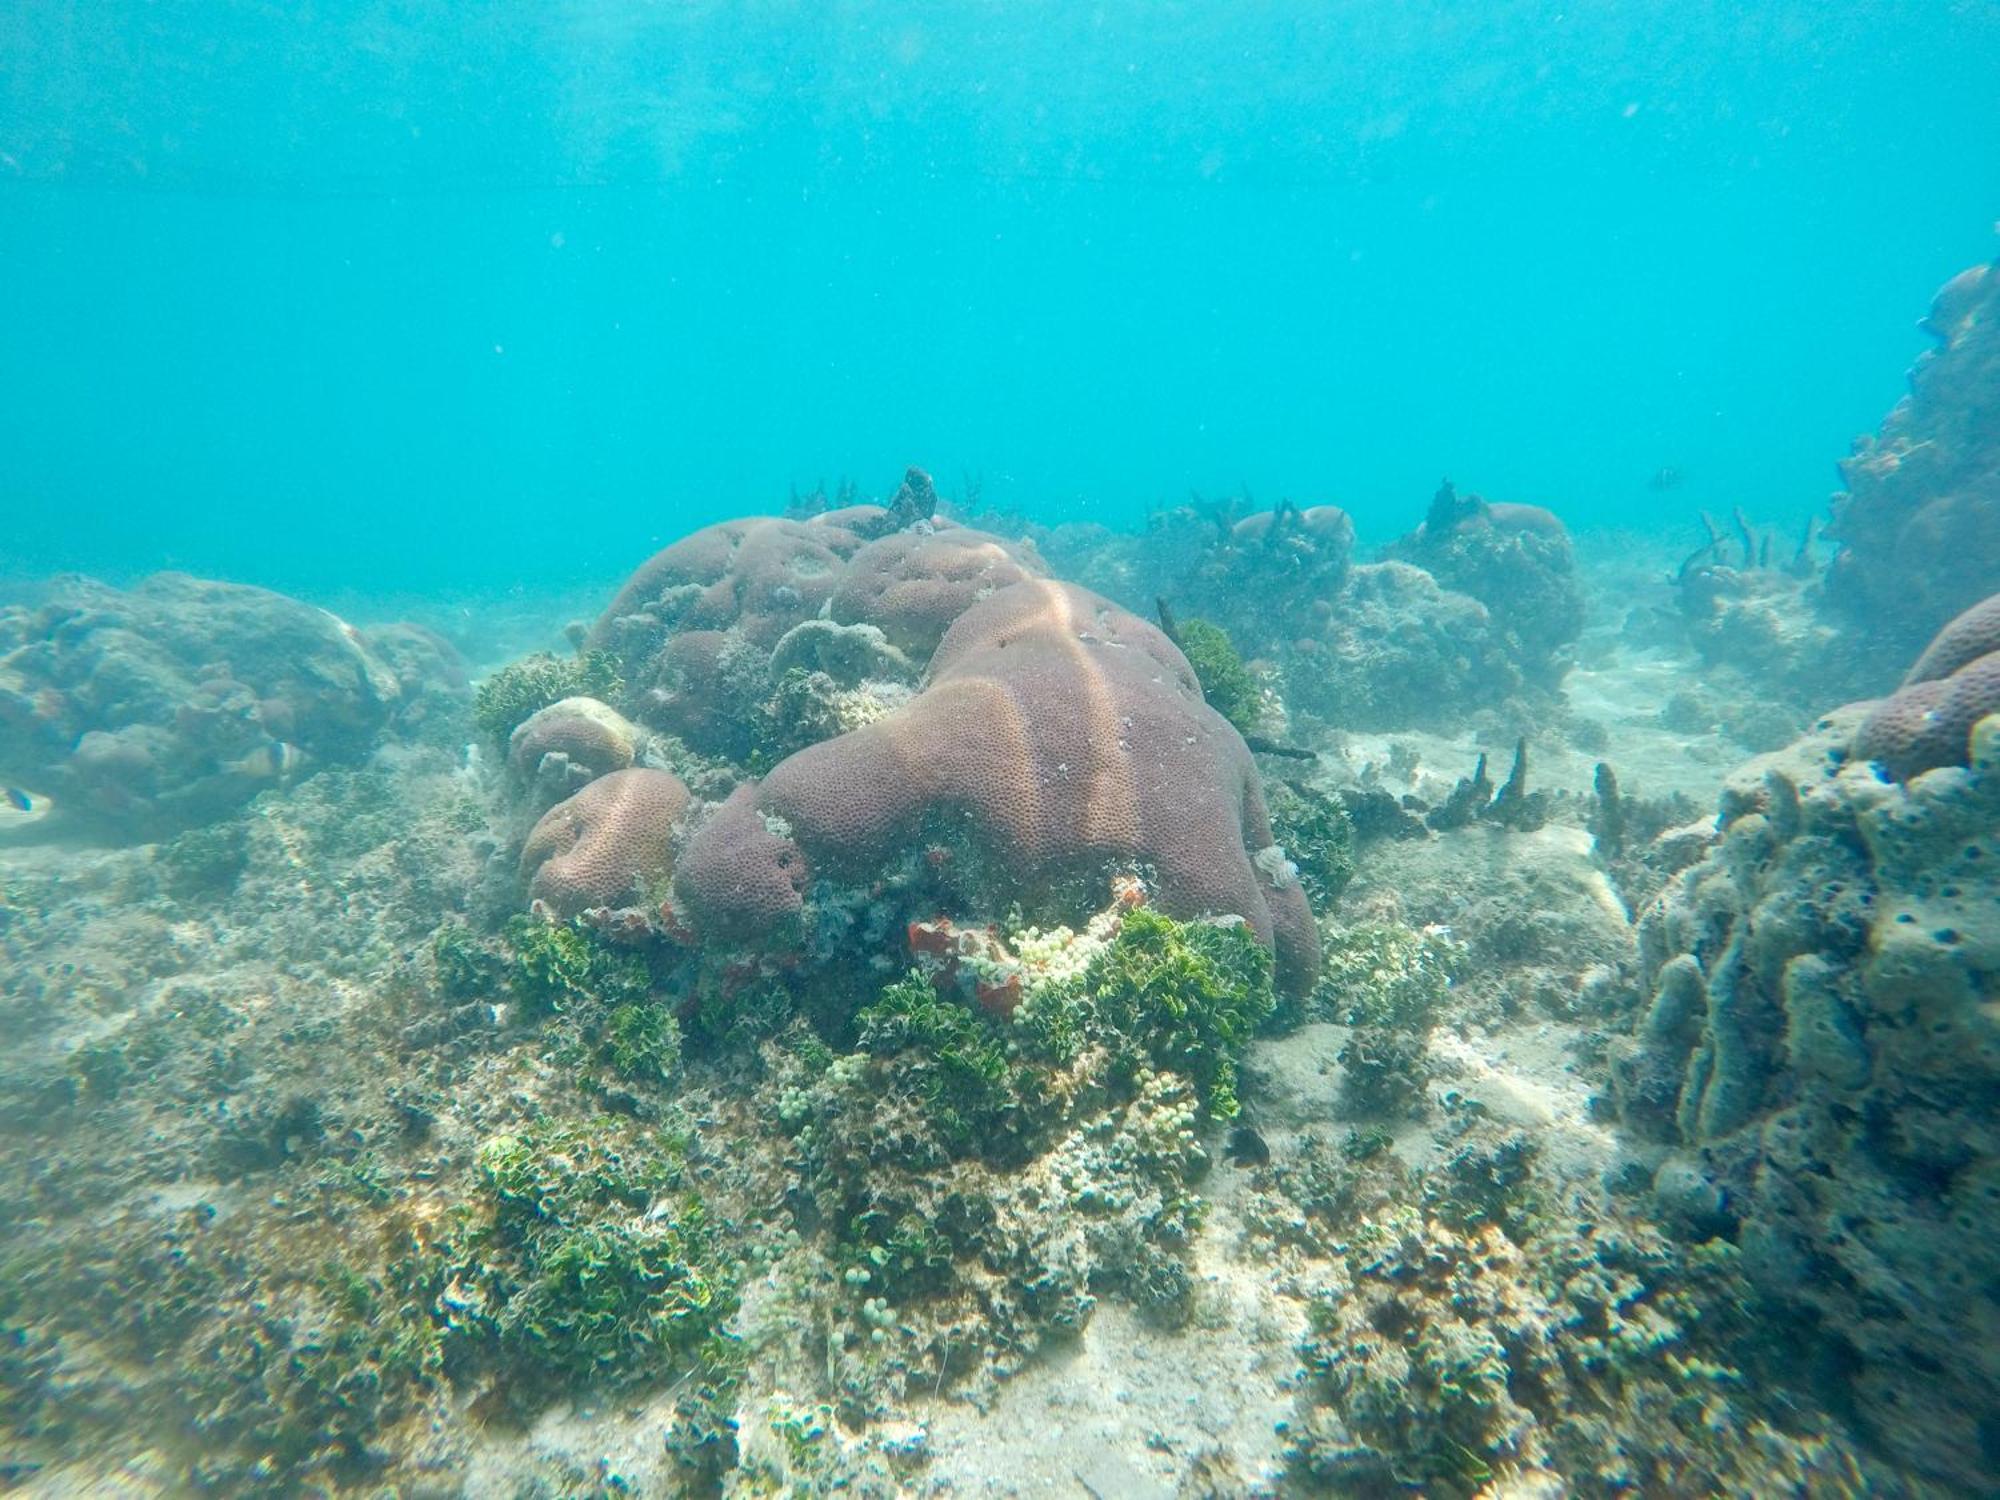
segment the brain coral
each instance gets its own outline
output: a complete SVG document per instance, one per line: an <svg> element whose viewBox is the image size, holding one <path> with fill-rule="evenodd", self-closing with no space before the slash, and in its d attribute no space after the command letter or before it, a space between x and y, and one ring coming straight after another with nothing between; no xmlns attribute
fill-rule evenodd
<svg viewBox="0 0 2000 1500"><path fill-rule="evenodd" d="M907 706L875 723L782 760L760 785L740 789L697 835L680 861L675 896L701 932L725 941L754 937L801 917L817 881L867 888L897 860L936 842L960 851L983 884L976 897L993 913L1015 902L1042 906L1069 881L1086 882L1113 867L1150 866L1157 901L1170 915L1231 914L1242 917L1275 952L1279 981L1296 994L1310 987L1318 967L1317 934L1303 893L1275 854L1255 765L1239 734L1205 703L1186 659L1158 629L1087 590L1056 582L1026 580L975 603L948 631L932 659L928 684Z"/></svg>
<svg viewBox="0 0 2000 1500"><path fill-rule="evenodd" d="M877 626L894 646L921 662L930 656L953 621L979 599L1013 583L1046 574L1030 542L1015 543L972 528L955 527L943 531L919 529L895 533L869 543L854 554L831 597L830 614L836 622Z"/></svg>
<svg viewBox="0 0 2000 1500"><path fill-rule="evenodd" d="M663 771L640 768L611 771L547 811L532 828L521 853L520 870L532 900L544 902L556 915L567 918L591 907L624 905L639 899L673 874L672 829L690 801L688 791L679 779Z"/></svg>
<svg viewBox="0 0 2000 1500"><path fill-rule="evenodd" d="M1943 765L1966 765L1972 728L1986 715L2000 712L2000 594L1967 609L1942 629L1906 677L1904 686L1878 705L1856 732L1852 751L1857 757L1877 762L1901 781Z"/></svg>
<svg viewBox="0 0 2000 1500"><path fill-rule="evenodd" d="M628 678L668 632L735 629L752 642L769 647L792 626L820 612L846 559L860 546L860 538L843 528L821 522L755 517L720 523L693 533L656 554L634 573L594 626L587 643L590 648L610 650L622 658Z"/></svg>
<svg viewBox="0 0 2000 1500"><path fill-rule="evenodd" d="M523 782L559 790L563 796L597 776L632 767L642 733L621 714L595 698L571 696L538 710L514 730L509 741L508 768Z"/></svg>

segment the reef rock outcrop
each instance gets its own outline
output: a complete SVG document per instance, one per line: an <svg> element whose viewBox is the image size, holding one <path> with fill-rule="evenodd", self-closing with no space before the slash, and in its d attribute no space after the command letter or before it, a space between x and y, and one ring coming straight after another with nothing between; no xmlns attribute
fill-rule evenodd
<svg viewBox="0 0 2000 1500"><path fill-rule="evenodd" d="M1973 727L1965 762L1895 783L1845 748L1863 708L1843 709L1797 745L1750 763L1724 794L1717 838L1706 857L1675 877L1640 919L1641 960L1652 999L1636 1035L1614 1063L1615 1097L1627 1125L1656 1144L1654 1195L1696 1238L1724 1234L1740 1247L1745 1270L1776 1306L1797 1311L1829 1344L1821 1369L1839 1373L1870 1430L1910 1470L1961 1493L1990 1488L1993 1433L2000 1428L2000 1109L2000 715Z"/></svg>
<svg viewBox="0 0 2000 1500"><path fill-rule="evenodd" d="M1138 868L1147 872L1157 905L1172 916L1238 916L1275 950L1279 984L1302 994L1318 969L1317 935L1303 891L1273 841L1255 766L1238 732L1204 702L1194 672L1162 631L1093 593L1064 583L1034 580L1013 584L973 604L944 634L918 696L877 722L801 751L778 764L761 783L745 785L702 827L679 861L675 902L701 936L729 943L770 938L851 952L855 929L900 937L900 920L970 912L989 917L1015 906L1076 916L1102 904L1108 874ZM883 914L901 891L914 909Z"/></svg>
<svg viewBox="0 0 2000 1500"><path fill-rule="evenodd" d="M1920 356L1909 376L1910 389L1871 438L1862 438L1840 468L1847 491L1835 497L1830 535L1842 544L1828 575L1826 597L1860 648L1890 663L1905 661L1927 635L1969 605L2000 590L2000 266L1978 266L1963 272L1941 289L1923 326L1940 344Z"/></svg>
<svg viewBox="0 0 2000 1500"><path fill-rule="evenodd" d="M118 841L140 841L223 816L265 788L324 765L360 762L388 733L412 730L443 703L464 700L465 676L450 647L425 630L396 626L371 635L314 606L259 588L162 572L125 591L82 577L61 580L40 604L0 609L0 778L50 796L66 827Z"/></svg>
<svg viewBox="0 0 2000 1500"><path fill-rule="evenodd" d="M1475 598L1485 607L1506 644L1509 657L1528 682L1551 689L1558 684L1568 664L1570 648L1582 631L1585 609L1567 529L1553 513L1540 506L1489 502L1476 495L1460 495L1448 481L1435 495L1424 523L1390 549L1390 555L1425 568L1443 587Z"/></svg>
<svg viewBox="0 0 2000 1500"><path fill-rule="evenodd" d="M1460 726L1470 711L1500 707L1523 690L1523 678L1487 608L1470 596L1442 587L1426 569L1390 560L1351 569L1336 600L1306 618L1305 627L1284 655L1286 695L1293 707L1347 729L1378 730Z"/></svg>

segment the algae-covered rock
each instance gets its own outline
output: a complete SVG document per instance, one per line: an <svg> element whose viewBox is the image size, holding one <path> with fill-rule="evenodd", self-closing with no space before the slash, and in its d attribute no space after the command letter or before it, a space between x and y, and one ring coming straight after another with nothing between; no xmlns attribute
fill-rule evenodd
<svg viewBox="0 0 2000 1500"><path fill-rule="evenodd" d="M1616 1061L1616 1098L1628 1124L1674 1150L1655 1187L1673 1218L1726 1232L1741 1246L1746 1274L1776 1303L1808 1311L1835 1347L1855 1402L1883 1443L1913 1471L1950 1486L1977 1489L1990 1469L1988 1436L2000 1419L2000 1341L1991 1337L1992 1287L2000 1282L2000 1046L2000 715L1972 730L1968 766L1936 769L1899 785L1840 755L1853 710L1786 752L1752 763L1724 796L1719 837L1705 858L1673 879L1640 919L1641 954L1653 998L1641 1027Z"/></svg>

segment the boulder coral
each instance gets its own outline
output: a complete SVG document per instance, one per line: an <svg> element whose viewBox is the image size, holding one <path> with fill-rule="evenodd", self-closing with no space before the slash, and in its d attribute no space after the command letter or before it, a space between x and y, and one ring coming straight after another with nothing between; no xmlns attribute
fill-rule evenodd
<svg viewBox="0 0 2000 1500"><path fill-rule="evenodd" d="M50 795L70 827L119 841L151 838L224 815L267 787L321 765L359 763L386 735L408 729L444 701L462 700L465 678L449 647L426 631L398 630L379 649L368 634L320 608L259 588L161 572L124 591L80 576L59 581L39 604L0 609L0 779Z"/></svg>
<svg viewBox="0 0 2000 1500"><path fill-rule="evenodd" d="M933 652L952 622L976 601L1010 584L1047 575L1031 543L1016 543L973 528L954 527L943 530L924 528L895 533L866 544L851 558L830 598L830 618L843 624L876 626L896 648L921 661Z"/></svg>
<svg viewBox="0 0 2000 1500"><path fill-rule="evenodd" d="M1639 947L1651 1004L1614 1065L1614 1097L1626 1123L1648 1142L1657 1202L1697 1239L1721 1234L1738 1244L1749 1277L1777 1306L1803 1313L1831 1345L1822 1367L1850 1384L1848 1399L1901 1465L1946 1489L1970 1493L1990 1487L1993 1432L2000 1431L2000 1339L1995 1339L1992 1292L2000 1278L2000 932L2000 716L1988 715L1971 731L1968 761L1898 785L1842 751L1860 710L1844 709L1792 748L1751 762L1724 792L1717 836L1707 856L1675 877L1641 917Z"/></svg>
<svg viewBox="0 0 2000 1500"><path fill-rule="evenodd" d="M1860 439L1840 470L1847 490L1835 497L1829 535L1842 544L1827 577L1826 599L1861 651L1893 663L1906 659L1930 630L2000 588L2000 268L1980 265L1958 275L1941 290L1923 326L1940 344L1921 355L1909 376L1910 391L1889 414L1876 435Z"/></svg>
<svg viewBox="0 0 2000 1500"><path fill-rule="evenodd" d="M508 752L508 768L521 782L555 798L566 797L594 778L632 767L644 739L643 732L609 705L590 697L568 697L537 711L512 731Z"/></svg>
<svg viewBox="0 0 2000 1500"><path fill-rule="evenodd" d="M690 800L688 790L675 775L651 768L630 768L604 774L546 812L535 824L523 846L519 869L532 901L544 904L556 917L568 918L593 907L617 907L632 904L666 883L673 873L673 833Z"/></svg>
<svg viewBox="0 0 2000 1500"><path fill-rule="evenodd" d="M704 749L746 754L743 725L767 686L763 669L771 648L794 626L820 615L848 559L863 543L856 533L826 522L752 517L707 526L660 551L633 574L587 634L586 650L606 652L618 665L633 709L645 720Z"/></svg>
<svg viewBox="0 0 2000 1500"><path fill-rule="evenodd" d="M1446 589L1458 591L1480 601L1509 642L1509 655L1530 682L1551 687L1559 682L1568 662L1568 650L1581 632L1585 610L1567 530L1553 513L1540 506L1489 502L1476 495L1460 495L1448 481L1434 498L1425 522L1389 550L1392 556L1425 568Z"/></svg>
<svg viewBox="0 0 2000 1500"><path fill-rule="evenodd" d="M920 694L876 723L803 750L779 763L761 783L742 786L697 834L678 864L675 901L703 936L730 943L783 933L798 941L837 904L835 890L878 892L900 863L942 867L946 884L986 913L1070 902L1086 912L1101 901L1105 875L1137 865L1150 868L1156 902L1169 916L1238 916L1274 951L1280 986L1302 994L1318 970L1317 936L1303 891L1272 840L1255 765L1239 734L1203 700L1192 669L1162 631L1083 588L1051 581L1025 581L1000 590L970 607L943 636Z"/></svg>
<svg viewBox="0 0 2000 1500"><path fill-rule="evenodd" d="M1877 763L1901 781L1938 767L1966 764L1973 727L1989 714L2000 713L2000 593L1963 612L1939 632L1895 693L1876 705L1855 735L1853 755Z"/></svg>

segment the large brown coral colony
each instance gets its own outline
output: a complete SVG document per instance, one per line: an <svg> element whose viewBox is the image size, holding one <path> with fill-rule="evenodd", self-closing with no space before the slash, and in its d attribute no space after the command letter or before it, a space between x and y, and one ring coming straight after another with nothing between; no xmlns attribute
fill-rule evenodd
<svg viewBox="0 0 2000 1500"><path fill-rule="evenodd" d="M1273 844L1255 766L1239 734L1203 701L1191 667L1160 630L1083 588L1028 580L975 603L951 628L934 654L925 689L900 712L787 758L759 785L739 791L697 836L679 864L676 896L699 930L735 940L805 914L809 885L818 881L871 889L897 860L938 848L975 884L989 914L1016 902L1041 907L1067 879L1101 902L1093 877L1136 864L1151 870L1156 900L1170 915L1237 915L1275 949L1280 983L1297 993L1309 989L1317 969L1317 937L1305 897Z"/></svg>
<svg viewBox="0 0 2000 1500"><path fill-rule="evenodd" d="M585 644L613 655L633 696L632 708L645 720L702 748L741 754L751 708L767 687L763 669L771 647L791 628L821 613L848 559L863 543L856 533L828 522L752 517L709 526L665 548L638 569L592 628Z"/></svg>
<svg viewBox="0 0 2000 1500"><path fill-rule="evenodd" d="M1855 735L1854 755L1878 763L1895 778L1906 779L1937 767L1966 764L1973 727L1986 715L2000 712L2000 593L1965 611L1941 630L1906 677L1898 691L1877 705Z"/></svg>
<svg viewBox="0 0 2000 1500"><path fill-rule="evenodd" d="M2000 269L1983 265L1963 272L1940 291L1924 327L1942 343L1921 356L1910 374L1910 391L1886 418L1877 437L1862 439L1841 467L1847 491L1835 499L1831 534L1844 545L1828 576L1828 601L1857 625L1863 648L1875 637L1891 660L1905 659L1930 630L2000 587Z"/></svg>
<svg viewBox="0 0 2000 1500"><path fill-rule="evenodd" d="M404 628L386 638L390 649L325 610L255 587L162 572L125 591L87 578L61 580L39 606L0 609L0 778L56 797L75 826L117 840L144 839L224 815L266 787L316 765L360 762L403 718L430 683L456 677L452 649L427 632Z"/></svg>
<svg viewBox="0 0 2000 1500"><path fill-rule="evenodd" d="M2000 718L1988 717L1972 732L1969 764L1896 785L1839 749L1856 712L1848 709L1800 745L1753 763L1724 795L1720 836L1707 857L1675 878L1640 922L1641 956L1653 999L1637 1036L1615 1070L1625 1121L1666 1148L1652 1178L1660 1204L1704 1236L1721 1233L1740 1246L1746 1271L1777 1304L1805 1312L1830 1346L1820 1368L1850 1385L1847 1398L1903 1464L1959 1493L1990 1491L1993 1433L2000 1430L2000 1339L1995 1339L1993 1290L2000 1282L2000 1030L1992 996L2000 976Z"/></svg>

